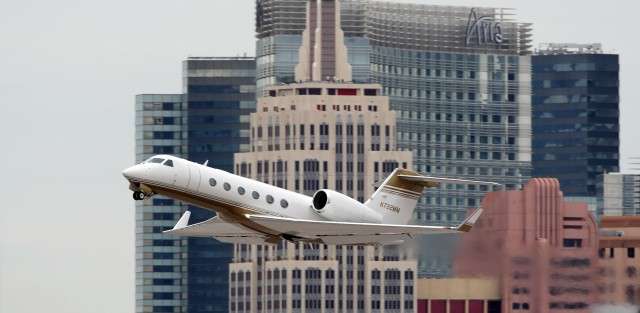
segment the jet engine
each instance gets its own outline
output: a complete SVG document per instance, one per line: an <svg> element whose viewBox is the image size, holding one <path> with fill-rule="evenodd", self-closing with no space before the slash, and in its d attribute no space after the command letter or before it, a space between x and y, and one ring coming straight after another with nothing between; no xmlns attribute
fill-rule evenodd
<svg viewBox="0 0 640 313"><path fill-rule="evenodd" d="M316 192L313 197L313 208L316 213L328 220L338 222L367 223L382 223L382 215L365 205L345 195L335 191L323 189Z"/></svg>

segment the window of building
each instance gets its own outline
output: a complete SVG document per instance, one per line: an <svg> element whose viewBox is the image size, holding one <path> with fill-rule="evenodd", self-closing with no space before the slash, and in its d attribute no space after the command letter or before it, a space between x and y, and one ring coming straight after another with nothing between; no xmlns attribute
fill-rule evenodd
<svg viewBox="0 0 640 313"><path fill-rule="evenodd" d="M563 242L563 246L566 248L578 248L582 247L582 239L564 239Z"/></svg>
<svg viewBox="0 0 640 313"><path fill-rule="evenodd" d="M635 258L635 248L631 247L627 249L627 254L628 258Z"/></svg>
<svg viewBox="0 0 640 313"><path fill-rule="evenodd" d="M224 190L229 191L231 189L231 185L228 183L224 183L223 186Z"/></svg>
<svg viewBox="0 0 640 313"><path fill-rule="evenodd" d="M270 204L273 204L274 203L274 199L273 196L269 195L267 195L266 198L266 202Z"/></svg>

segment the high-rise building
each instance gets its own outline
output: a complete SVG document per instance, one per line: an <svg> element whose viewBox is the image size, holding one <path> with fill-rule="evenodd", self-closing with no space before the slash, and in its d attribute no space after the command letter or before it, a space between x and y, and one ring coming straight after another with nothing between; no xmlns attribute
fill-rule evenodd
<svg viewBox="0 0 640 313"><path fill-rule="evenodd" d="M381 94L381 85L352 83L352 67L348 61L348 48L345 43L340 20L340 1L310 0L307 9L306 28L302 33L293 83L276 86L264 86L257 103L257 111L250 116L250 152L235 154L235 173L311 196L319 189L327 188L335 190L363 202L374 192L376 182L381 182L397 167L407 168L411 166L411 152L396 150L396 113L389 110L389 99ZM298 243L282 242L276 246L236 244L234 262L230 266L230 312L413 312L415 305L414 291L417 262L398 247L338 246L321 243Z"/></svg>
<svg viewBox="0 0 640 313"><path fill-rule="evenodd" d="M384 95L389 96L391 109L397 111L397 140L399 149L413 151L414 169L428 174L452 176L500 182L510 188L517 186L530 177L530 112L531 86L529 46L530 27L505 16L513 16L508 10L502 9L423 5L378 1L351 0L342 2L341 20L350 63L353 68L352 81L381 83ZM269 86L294 81L297 48L301 43L305 20L302 14L307 0L257 1L257 82L259 95ZM429 190L421 202L415 216L422 224L452 224L462 220L468 208L477 206L488 187L469 184L448 185L436 190Z"/></svg>
<svg viewBox="0 0 640 313"><path fill-rule="evenodd" d="M596 302L598 231L594 216L589 213L586 203L569 202L564 199L557 180L546 178L534 178L522 190L512 191L499 191L488 193L481 205L485 210L484 214L468 235L464 236L454 263L455 275L461 277L490 277L497 278L500 284L502 303L501 312L590 312L590 305Z"/></svg>
<svg viewBox="0 0 640 313"><path fill-rule="evenodd" d="M573 197L596 197L598 181L598 176L604 173L619 171L619 55L604 53L600 44L544 44L532 58L533 70L533 177L557 177L566 196Z"/></svg>
<svg viewBox="0 0 640 313"><path fill-rule="evenodd" d="M598 215L611 216L633 216L640 215L640 174L608 173L600 176L601 183L598 184L598 198L600 211Z"/></svg>
<svg viewBox="0 0 640 313"><path fill-rule="evenodd" d="M249 114L255 111L255 60L251 58L194 57L183 61L183 75L184 95L139 95L136 99L136 159L140 162L154 154L171 154L199 162L209 161L208 165L233 172L233 153L247 151L249 144ZM138 203L136 219L136 312L228 312L228 265L233 256L232 245L220 243L213 239L203 238L178 239L161 234L162 230L170 228L188 206L177 201L157 196ZM192 223L210 218L213 213L198 208L188 207L192 213Z"/></svg>
<svg viewBox="0 0 640 313"><path fill-rule="evenodd" d="M233 173L233 154L237 152L248 151L249 137L249 114L255 111L255 59L243 57L228 58L218 57L191 57L183 62L183 78L186 106L187 149L186 154L189 160L202 163L208 160L210 166ZM203 312L228 312L228 266L233 256L232 245L221 243L211 238L186 238L187 274L186 312L192 313ZM214 213L200 208L190 207L192 223L203 221L212 217Z"/></svg>
<svg viewBox="0 0 640 313"><path fill-rule="evenodd" d="M186 281L186 240L163 235L162 231L172 228L185 209L183 204L168 198L157 196L152 198L136 202L136 312L184 312L185 298L187 290ZM136 161L139 163L156 154L172 154L178 156L185 156L184 124L185 108L184 96L180 94L143 94L136 96Z"/></svg>

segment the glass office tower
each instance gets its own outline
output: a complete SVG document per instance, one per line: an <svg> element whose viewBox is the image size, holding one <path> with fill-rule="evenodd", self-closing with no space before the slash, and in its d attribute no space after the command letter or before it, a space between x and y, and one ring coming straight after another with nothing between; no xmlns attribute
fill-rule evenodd
<svg viewBox="0 0 640 313"><path fill-rule="evenodd" d="M560 182L563 193L571 197L596 197L599 176L607 172L619 172L619 64L618 55L603 53L600 44L579 45L575 44L546 44L532 57L533 69L533 175L537 177L557 177Z"/></svg>
<svg viewBox="0 0 640 313"><path fill-rule="evenodd" d="M184 300L186 293L186 269L187 260L184 256L187 241L180 238L163 235L162 230L171 229L186 208L181 202L159 196L136 202L136 312L183 312ZM139 163L156 154L171 154L184 157L185 148L184 131L184 96L180 94L143 94L136 96L136 162Z"/></svg>
<svg viewBox="0 0 640 313"><path fill-rule="evenodd" d="M249 137L249 114L255 111L255 58L194 58L183 61L184 89L187 105L186 113L187 145L186 154L190 161L202 163L208 160L210 166L233 173L233 153L248 151ZM209 238L187 238L187 245L187 313L206 312L228 312L228 265L233 258L232 245L224 244ZM192 214L191 223L203 221L212 217L213 213L200 208L190 207Z"/></svg>
<svg viewBox="0 0 640 313"><path fill-rule="evenodd" d="M429 175L446 176L499 182L510 188L516 188L531 177L531 88L530 25L513 20L513 11L502 9L423 5L380 1L346 0L341 2L341 21L355 82L381 83L385 95L389 95L391 109L397 112L397 139L399 149L413 151L414 169ZM257 0L256 25L257 90L259 95L266 86L291 82L304 26L305 0ZM489 189L485 185L467 184L447 184L440 189L427 191L416 210L415 218L418 223L436 225L455 225L465 216L467 209L479 206L480 200ZM438 261L439 257L422 257L421 272L434 276L447 275L450 255ZM428 245L433 247L445 242L455 244L455 239L442 238Z"/></svg>
<svg viewBox="0 0 640 313"><path fill-rule="evenodd" d="M183 82L184 94L170 95L137 95L136 100L136 158L138 163L155 154L171 154L199 162L209 161L210 166L233 172L233 153L248 151L249 135L249 114L255 110L255 58L189 58L183 62ZM228 265L232 258L232 246L206 238L177 238L161 234L162 230L171 229L183 212L188 209L192 212L191 223L210 218L212 213L198 208L188 207L180 202L158 196L136 203L136 312L228 312Z"/></svg>

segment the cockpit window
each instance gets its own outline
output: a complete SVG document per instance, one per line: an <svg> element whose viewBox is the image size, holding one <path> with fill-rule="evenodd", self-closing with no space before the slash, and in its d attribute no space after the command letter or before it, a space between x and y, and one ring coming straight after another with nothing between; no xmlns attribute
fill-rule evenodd
<svg viewBox="0 0 640 313"><path fill-rule="evenodd" d="M152 158L147 162L150 163L161 163L165 161L165 159L161 158Z"/></svg>
<svg viewBox="0 0 640 313"><path fill-rule="evenodd" d="M173 167L173 161L169 159L164 163L164 165L169 167Z"/></svg>

